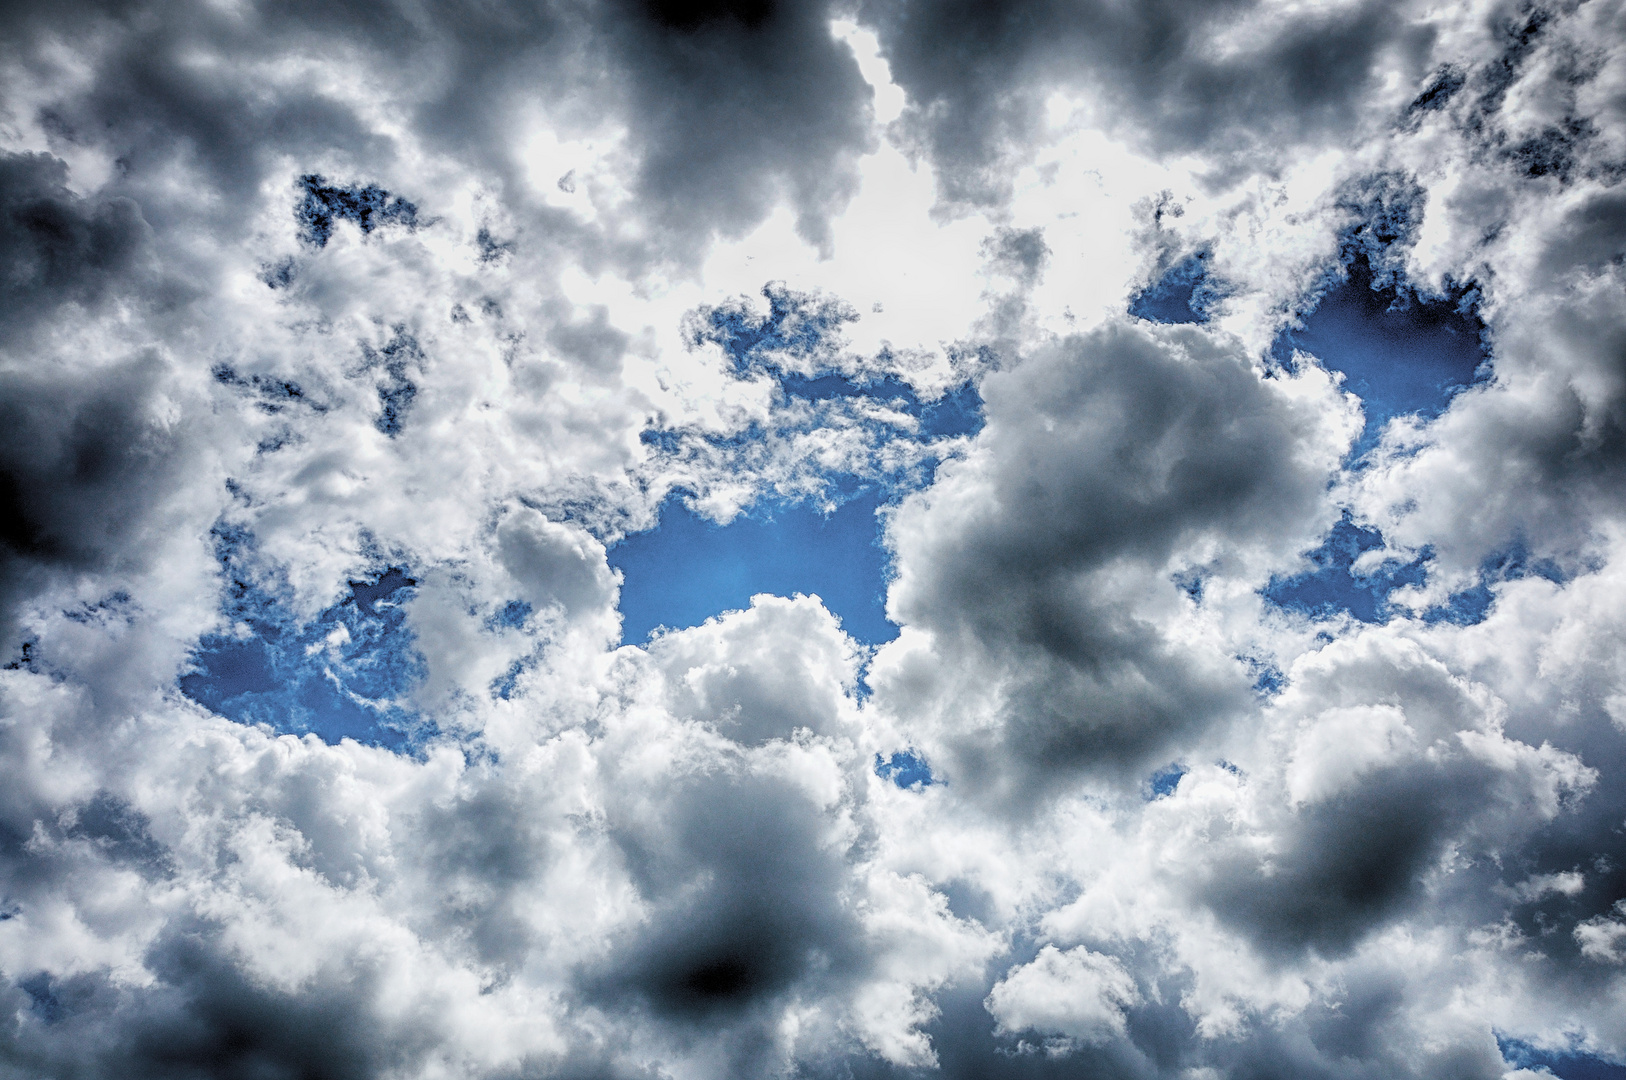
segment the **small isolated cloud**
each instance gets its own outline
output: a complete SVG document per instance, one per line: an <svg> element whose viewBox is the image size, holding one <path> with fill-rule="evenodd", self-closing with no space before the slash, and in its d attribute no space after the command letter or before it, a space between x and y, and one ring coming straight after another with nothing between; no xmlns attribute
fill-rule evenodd
<svg viewBox="0 0 1626 1080"><path fill-rule="evenodd" d="M1001 1033L1014 1034L1029 1031L1042 1035L1055 1035L1087 1045L1104 1043L1126 1035L1125 1009L1142 1001L1131 976L1116 959L1079 946L1064 952L1047 944L1032 961L1009 972L990 992L986 1004Z"/></svg>

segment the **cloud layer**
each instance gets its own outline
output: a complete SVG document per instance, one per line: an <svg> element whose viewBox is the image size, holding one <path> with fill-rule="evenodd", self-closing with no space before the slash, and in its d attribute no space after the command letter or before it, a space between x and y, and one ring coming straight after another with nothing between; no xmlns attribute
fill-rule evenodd
<svg viewBox="0 0 1626 1080"><path fill-rule="evenodd" d="M24 1077L1481 1077L1626 1064L1626 370L1626 9L1620 4L933 3L228 4L11 4L0 23L0 1076ZM715 522L788 504L827 510L875 499L895 641L863 644L819 596L775 596L624 646L613 547L679 503Z"/></svg>

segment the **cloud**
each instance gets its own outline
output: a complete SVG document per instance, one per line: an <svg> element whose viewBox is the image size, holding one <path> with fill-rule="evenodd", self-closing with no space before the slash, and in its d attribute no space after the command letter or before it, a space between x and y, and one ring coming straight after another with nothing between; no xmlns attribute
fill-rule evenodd
<svg viewBox="0 0 1626 1080"><path fill-rule="evenodd" d="M989 423L969 457L944 468L931 489L904 502L888 528L899 555L899 575L889 594L889 614L907 628L902 642L877 662L878 691L891 707L925 725L948 723L927 745L941 747L951 774L1020 785L1085 768L1146 767L1180 735L1196 732L1247 704L1250 696L1242 670L1220 647L1169 627L1187 611L1175 576L1194 565L1232 563L1239 569L1285 535L1309 538L1329 475L1349 436L1343 413L1314 373L1295 380L1263 378L1234 343L1201 330L1117 324L1055 343L983 382ZM987 710L989 722L970 727L926 714L934 695L918 683L923 676L938 684L954 715L967 707Z"/></svg>
<svg viewBox="0 0 1626 1080"><path fill-rule="evenodd" d="M1131 978L1116 960L1081 947L1062 952L1047 944L1033 961L1012 971L989 992L988 1008L1005 1032L1031 1031L1064 1036L1087 1044L1104 1042L1126 1035L1123 1007L1139 1003L1140 997Z"/></svg>
<svg viewBox="0 0 1626 1080"><path fill-rule="evenodd" d="M1044 5L618 1L584 5L11 5L0 28L0 1071L9 1076L1148 1076L1503 1077L1555 1054L1626 1061L1622 452L1622 17L1619 4L1442 8L1369 0L1310 9L1264 2ZM684 506L708 523L879 506L883 551L827 552L829 567L882 564L895 639L861 645L839 595L765 595L621 646L617 545L639 533L645 573L664 574L659 518ZM1339 304L1394 332L1359 371L1321 335ZM1409 370L1461 374L1408 398Z"/></svg>

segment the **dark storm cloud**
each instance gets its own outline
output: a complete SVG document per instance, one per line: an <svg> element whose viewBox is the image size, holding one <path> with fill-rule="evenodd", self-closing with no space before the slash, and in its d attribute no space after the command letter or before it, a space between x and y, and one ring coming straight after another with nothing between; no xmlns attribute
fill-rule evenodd
<svg viewBox="0 0 1626 1080"><path fill-rule="evenodd" d="M633 77L633 117L644 152L639 189L654 216L673 222L708 222L736 236L765 216L780 197L786 196L797 213L797 231L812 243L828 245L827 218L856 192L856 158L869 147L870 92L848 47L830 36L831 6L805 0L747 0L735 3L681 3L660 1L633 5L619 56Z"/></svg>
<svg viewBox="0 0 1626 1080"><path fill-rule="evenodd" d="M969 777L1006 767L1050 773L1089 767L1138 765L1248 696L1240 671L1229 672L1171 642L1142 611L1144 593L1115 591L1121 581L1147 581L1181 546L1205 537L1242 541L1300 531L1317 501L1329 464L1310 415L1276 395L1232 345L1198 330L1116 324L1054 344L1014 369L989 376L983 386L988 418L976 457L945 472L931 493L905 507L891 526L902 569L888 601L894 619L935 632L942 650L976 667L987 664L1007 695L995 748L951 735L957 773Z"/></svg>
<svg viewBox="0 0 1626 1080"><path fill-rule="evenodd" d="M629 808L610 825L651 914L644 926L616 947L607 970L589 974L587 984L601 1000L641 1006L666 1022L731 1031L741 1076L757 1069L775 1005L790 995L818 993L846 984L864 967L857 924L845 896L845 857L830 841L826 816L801 794L769 780L718 772L681 783L657 802Z"/></svg>
<svg viewBox="0 0 1626 1080"><path fill-rule="evenodd" d="M154 945L147 960L157 980L147 988L128 988L96 975L40 980L30 1005L0 1039L1 1052L14 1066L35 1074L142 1080L247 1080L307 1077L359 1080L420 1063L435 1041L434 1026L425 1016L400 1026L382 1022L368 1004L381 989L375 973L359 970L328 972L293 993L268 987L248 977L218 937L218 929L202 924L170 931Z"/></svg>
<svg viewBox="0 0 1626 1080"><path fill-rule="evenodd" d="M1009 193L1012 163L1020 163L1042 124L1043 99L1059 86L1089 86L1113 104L1120 133L1159 150L1217 150L1221 154L1272 151L1301 141L1320 146L1353 129L1366 115L1368 96L1376 87L1378 54L1398 46L1414 78L1421 78L1433 32L1398 16L1398 4L1383 0L1340 7L1247 27L1248 18L1268 14L1250 0L1162 0L1132 4L1030 0L999 3L907 1L865 4L862 19L876 28L894 80L911 99L898 129L905 142L926 152L940 171L941 196L950 203L997 203ZM1216 36L1237 34L1235 51L1214 49Z"/></svg>
<svg viewBox="0 0 1626 1080"><path fill-rule="evenodd" d="M164 515L164 502L174 491L192 454L192 437L165 421L163 392L169 365L150 353L109 367L82 381L51 371L0 373L0 628L10 651L17 605L64 571L91 571L143 562L143 542Z"/></svg>
<svg viewBox="0 0 1626 1080"><path fill-rule="evenodd" d="M268 83L266 61L353 57L378 84L382 106L435 149L470 161L524 204L522 164L514 155L516 110L532 99L566 102L571 123L626 123L637 170L629 185L639 198L634 210L656 237L641 257L687 258L715 231L737 235L763 219L781 197L789 197L804 236L825 243L827 215L843 206L856 188L856 157L869 147L869 91L848 48L829 34L830 10L822 3L767 2L742 6L629 2L592 8L444 3L410 9L364 4L298 4L261 7L238 19L206 4L167 3L110 14L74 7L33 7L9 12L11 55L48 73L47 42L77 43L96 55L93 80L43 103L42 115L60 139L100 148L121 163L116 187L135 195L166 225L207 213L219 228L237 232L245 219L241 210L290 160L371 183L403 178L397 142L371 128L359 105L306 85ZM159 177L177 164L192 169L215 199L188 199ZM604 246L557 215L541 212L555 243ZM394 194L414 200L430 218L437 209L408 186ZM195 64L200 54L222 62Z"/></svg>
<svg viewBox="0 0 1626 1080"><path fill-rule="evenodd" d="M0 154L0 342L53 316L64 303L94 309L103 299L136 290L157 274L151 249L151 231L135 202L126 198L84 198L69 191L67 163L47 154Z"/></svg>
<svg viewBox="0 0 1626 1080"><path fill-rule="evenodd" d="M1202 894L1221 917L1244 931L1269 950L1291 953L1311 948L1324 957L1342 957L1369 932L1415 907L1423 897L1425 874L1435 867L1447 845L1461 840L1461 831L1476 811L1490 804L1498 774L1480 762L1417 762L1366 777L1352 789L1307 808L1285 833L1283 850L1267 858L1244 859L1226 867Z"/></svg>

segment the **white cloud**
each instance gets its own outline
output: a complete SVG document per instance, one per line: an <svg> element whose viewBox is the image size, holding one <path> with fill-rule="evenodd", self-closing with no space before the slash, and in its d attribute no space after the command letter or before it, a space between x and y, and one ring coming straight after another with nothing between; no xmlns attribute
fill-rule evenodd
<svg viewBox="0 0 1626 1080"><path fill-rule="evenodd" d="M377 7L13 5L0 22L0 988L0 1071L8 1075L713 1076L1022 1073L1047 1053L1095 1075L1510 1076L1495 1037L1626 1056L1621 820L1626 820L1622 246L1622 5L1203 4L634 3ZM623 648L609 550L675 493L719 521L767 496L825 502L856 482L882 493L895 642L862 648L818 597L777 597ZM1485 318L1490 366L1436 418L1401 418L1355 463L1361 406L1321 361L1276 364L1270 344L1329 282L1359 225L1371 260ZM1349 588L1412 572L1379 624L1275 606L1264 592L1298 574L1345 511L1384 542L1353 560ZM829 371L906 386L923 401L970 382L985 405L981 433L935 438L896 400L787 396L777 374ZM1216 291L1208 324L1156 325L1124 312L1139 291L1199 252ZM411 729L402 752L299 733L309 685ZM822 335L741 351L690 313L731 312L750 333L783 301L793 330L848 308ZM242 724L183 693L214 651L264 699ZM325 243L297 213L315 173L329 186ZM909 750L934 781L900 789L874 767ZM362 611L391 568L414 585Z"/></svg>
<svg viewBox="0 0 1626 1080"><path fill-rule="evenodd" d="M1048 944L1028 963L1012 970L991 990L986 1004L1004 1032L1034 1031L1041 1034L1058 1035L1086 1044L1102 1043L1126 1034L1124 1008L1141 1001L1131 976L1116 959L1079 947L1063 952Z"/></svg>

